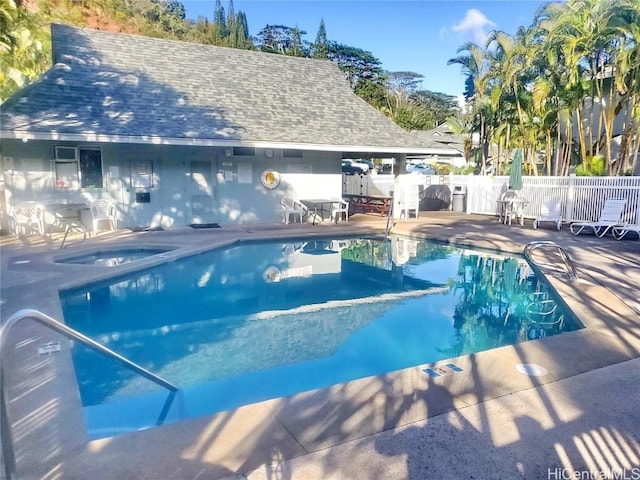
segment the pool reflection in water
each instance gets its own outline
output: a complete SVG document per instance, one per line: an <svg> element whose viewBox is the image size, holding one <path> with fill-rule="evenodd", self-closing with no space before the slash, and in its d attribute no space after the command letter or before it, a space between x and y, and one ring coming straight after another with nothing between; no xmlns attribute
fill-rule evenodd
<svg viewBox="0 0 640 480"><path fill-rule="evenodd" d="M523 259L400 237L388 239L348 239L287 242L253 243L201 254L135 273L124 279L61 294L66 323L180 387L183 398L159 423L157 417L167 395L154 384L78 345L73 352L81 394L94 437L122 427L103 424L111 415L132 429L202 415L259 401L541 337L580 328L571 315L565 312Z"/></svg>

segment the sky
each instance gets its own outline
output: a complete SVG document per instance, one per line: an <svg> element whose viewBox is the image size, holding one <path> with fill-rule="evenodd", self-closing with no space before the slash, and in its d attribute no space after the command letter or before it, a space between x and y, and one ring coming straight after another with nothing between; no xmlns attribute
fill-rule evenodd
<svg viewBox="0 0 640 480"><path fill-rule="evenodd" d="M422 89L459 96L464 90L464 75L459 65L447 65L447 60L458 56L457 49L469 40L482 45L486 34L492 30L501 30L513 35L520 25L528 26L532 22L535 12L544 2L536 0L488 0L474 1L452 0L285 0L234 0L234 10L246 13L251 35L255 37L267 24L297 27L306 32L302 39L311 42L315 40L320 21L324 20L328 39L368 51L381 61L381 67L387 71L408 71L423 75ZM216 0L188 0L180 2L185 6L187 18L194 20L201 16L212 19ZM229 0L222 0L222 6L227 10Z"/></svg>

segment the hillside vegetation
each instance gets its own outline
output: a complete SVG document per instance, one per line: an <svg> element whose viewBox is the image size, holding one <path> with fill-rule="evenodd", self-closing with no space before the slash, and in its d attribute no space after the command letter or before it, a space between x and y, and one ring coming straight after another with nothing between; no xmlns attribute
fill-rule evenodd
<svg viewBox="0 0 640 480"><path fill-rule="evenodd" d="M251 49L277 54L315 58L335 62L344 73L354 92L408 131L433 128L458 112L454 97L419 89L423 76L413 72L387 72L373 54L356 47L337 43L328 39L324 22L320 20L315 42L304 40L305 31L283 25L265 25L254 38L250 35L247 17L242 11L236 12L232 0L228 3L226 11L219 0L211 2L212 19L203 17L193 20L187 18L184 6L176 0L0 0L0 102L50 68L51 62L50 23L60 23L83 27L236 48Z"/></svg>

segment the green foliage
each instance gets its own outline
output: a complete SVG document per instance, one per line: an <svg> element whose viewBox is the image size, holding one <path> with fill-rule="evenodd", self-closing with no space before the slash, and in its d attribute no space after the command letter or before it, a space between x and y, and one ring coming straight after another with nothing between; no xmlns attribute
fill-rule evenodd
<svg viewBox="0 0 640 480"><path fill-rule="evenodd" d="M584 162L578 165L575 170L575 174L578 176L602 176L606 175L606 163L604 155L596 155L592 157L587 157Z"/></svg>
<svg viewBox="0 0 640 480"><path fill-rule="evenodd" d="M179 0L34 0L35 6L34 12L27 11L18 0L0 0L0 102L50 68L51 39L49 26L52 22L126 32L135 34L243 49L259 49L266 52L328 60L336 63L345 75L355 93L407 130L433 128L453 113L452 97L418 89L423 76L410 72L397 72L395 79L400 90L388 88L386 75L379 60L372 53L353 46L340 44L327 38L325 21L321 20L314 44L303 39L306 33L298 28L281 25L267 25L257 34L257 46L250 35L247 18L244 12L235 10L233 0L229 0L226 12L221 0L215 0L211 18L201 17L194 21L187 19L184 6Z"/></svg>
<svg viewBox="0 0 640 480"><path fill-rule="evenodd" d="M38 25L37 18L18 3L13 0L0 0L0 104L14 92L45 71L49 57L49 38Z"/></svg>
<svg viewBox="0 0 640 480"><path fill-rule="evenodd" d="M262 52L281 54L293 56L308 56L306 50L303 45L302 36L307 33L302 31L297 27L290 27L283 25L267 25L257 34L258 43L258 47Z"/></svg>
<svg viewBox="0 0 640 480"><path fill-rule="evenodd" d="M460 65L465 76L465 96L472 107L478 135L485 152L489 143L499 144L503 151L509 151L515 146L522 146L526 154L525 166L533 175L537 173L536 150L545 152L544 172L550 175L567 174L572 163L571 152L574 145L578 145L580 158L583 164L578 170L585 175L600 171L600 166L589 166L591 158L600 153L605 157L605 172L610 175L635 170L637 157L631 149L615 149L613 139L620 135L624 144L631 144L640 124L638 117L621 129L621 117L640 106L640 57L637 52L640 41L640 2L636 0L567 0L546 3L537 12L530 26L520 27L513 36L500 31L490 32L483 46L468 42L459 48L457 57L450 59L447 63ZM606 104L608 108L590 109L594 104ZM611 158L617 150L618 159ZM564 152L554 156L554 151Z"/></svg>
<svg viewBox="0 0 640 480"><path fill-rule="evenodd" d="M312 53L312 58L319 59L328 59L328 42L324 20L322 19L314 42L311 49Z"/></svg>
<svg viewBox="0 0 640 480"><path fill-rule="evenodd" d="M372 53L359 48L342 44L333 41L328 44L328 59L336 63L342 72L344 73L352 88L356 91L363 83L372 82L380 82L384 83L383 71L381 67L381 62Z"/></svg>

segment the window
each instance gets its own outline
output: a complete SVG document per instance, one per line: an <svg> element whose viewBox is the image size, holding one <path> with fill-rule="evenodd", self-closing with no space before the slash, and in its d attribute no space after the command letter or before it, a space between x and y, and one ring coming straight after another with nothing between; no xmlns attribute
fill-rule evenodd
<svg viewBox="0 0 640 480"><path fill-rule="evenodd" d="M255 156L255 148L251 147L233 147L233 155L236 156Z"/></svg>
<svg viewBox="0 0 640 480"><path fill-rule="evenodd" d="M136 160L130 162L131 180L131 188L151 188L154 186L153 181L153 164L151 160Z"/></svg>
<svg viewBox="0 0 640 480"><path fill-rule="evenodd" d="M303 158L303 151L301 150L295 149L292 149L288 150L283 150L283 157L286 158Z"/></svg>
<svg viewBox="0 0 640 480"><path fill-rule="evenodd" d="M103 178L101 153L100 149L90 148L65 147L55 146L55 180L57 189L68 190L77 190L80 188L103 188Z"/></svg>

